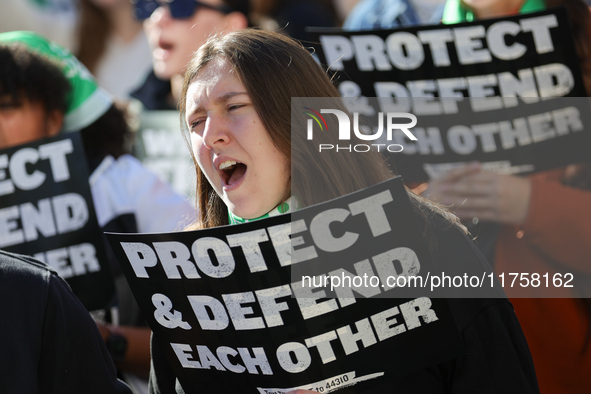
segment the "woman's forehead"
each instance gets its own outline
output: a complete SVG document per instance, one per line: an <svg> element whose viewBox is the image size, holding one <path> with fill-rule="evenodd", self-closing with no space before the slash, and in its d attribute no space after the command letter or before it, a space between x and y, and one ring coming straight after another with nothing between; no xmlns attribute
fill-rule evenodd
<svg viewBox="0 0 591 394"><path fill-rule="evenodd" d="M246 89L238 77L236 72L228 61L223 58L216 58L206 64L193 79L187 90L187 112L194 112L196 107L200 108L206 104L211 102L215 104L226 100L230 97L236 96L238 93L242 94L247 93Z"/></svg>
<svg viewBox="0 0 591 394"><path fill-rule="evenodd" d="M218 79L222 77L234 73L230 64L225 58L221 57L216 57L206 63L192 79L191 83L200 82L206 81L212 79Z"/></svg>

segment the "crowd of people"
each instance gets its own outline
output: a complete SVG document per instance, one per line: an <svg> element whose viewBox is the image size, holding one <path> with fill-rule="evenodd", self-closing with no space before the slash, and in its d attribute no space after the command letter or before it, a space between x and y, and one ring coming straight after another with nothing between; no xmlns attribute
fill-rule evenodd
<svg viewBox="0 0 591 394"><path fill-rule="evenodd" d="M401 28L418 24L452 24L540 11L556 6L565 6L586 92L591 92L591 12L584 0L360 0L356 1L226 0L10 0L0 6L0 150L80 130L98 224L104 232L144 233L213 228L266 217L292 198L295 189L299 207L310 206L384 181L395 175L379 154L315 157L313 152L292 149L290 110L292 97L341 97L332 80L310 52L308 26L364 30ZM104 238L116 295L103 313L89 314L52 267L28 257L0 250L0 391L10 393L186 393L164 353L165 341L151 333L114 254ZM460 260L466 265L489 265L497 272L560 272L564 267L582 276L591 274L587 257L591 251L591 161L527 176L502 175L485 170L480 163L468 163L407 193L430 244L442 246L430 256L436 262ZM518 295L494 299L449 299L449 305L466 350L465 355L380 384L371 393L585 393L591 385L591 304L584 289L565 290L559 298L544 298L539 288L530 287ZM196 172L195 203L182 196L133 156L133 127L129 107L139 102L143 111L178 110ZM300 183L309 174L323 174L321 186ZM0 182L7 165L0 154ZM475 232L484 235L474 242Z"/></svg>

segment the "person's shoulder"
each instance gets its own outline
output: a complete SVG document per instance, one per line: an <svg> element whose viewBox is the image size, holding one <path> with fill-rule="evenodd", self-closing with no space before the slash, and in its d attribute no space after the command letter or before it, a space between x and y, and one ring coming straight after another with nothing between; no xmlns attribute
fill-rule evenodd
<svg viewBox="0 0 591 394"><path fill-rule="evenodd" d="M158 78L152 70L147 76L143 84L134 91L130 93L130 96L138 100L142 103L146 110L173 110L177 109L167 101L171 93L171 89L170 80L163 80Z"/></svg>
<svg viewBox="0 0 591 394"><path fill-rule="evenodd" d="M437 275L441 280L440 295L451 297L504 298L505 294L491 275L493 271L491 266L478 248L471 235L456 217L444 211L432 210L428 209L422 209L424 217L423 233L432 263L430 275ZM461 286L457 285L461 279ZM467 283L470 279L473 282ZM448 281L443 282L444 278Z"/></svg>
<svg viewBox="0 0 591 394"><path fill-rule="evenodd" d="M18 298L20 293L25 298L37 303L42 304L55 292L71 294L75 298L68 283L63 279L53 267L37 259L30 256L0 250L0 290Z"/></svg>
<svg viewBox="0 0 591 394"><path fill-rule="evenodd" d="M144 181L148 179L152 181L156 176L153 172L149 170L136 158L129 154L124 154L116 159L112 156L107 156L90 177L91 186L102 189L107 188L113 188L119 191L127 189L130 183Z"/></svg>
<svg viewBox="0 0 591 394"><path fill-rule="evenodd" d="M475 253L479 259L481 256L468 231L452 213L445 211L434 210L423 206L422 210L426 220L426 236L431 238L431 245L433 250L452 248L452 252L459 247L466 247L471 253Z"/></svg>
<svg viewBox="0 0 591 394"><path fill-rule="evenodd" d="M57 275L57 272L50 266L32 257L20 254L0 250L0 278L7 279L12 279L17 277L30 278L36 278L45 281L52 275Z"/></svg>
<svg viewBox="0 0 591 394"><path fill-rule="evenodd" d="M470 236L465 227L459 224L450 216L432 211L427 214L427 223L433 242L430 251L431 257L438 268L437 274L463 278L475 276L481 279L483 272L487 281L492 269ZM509 315L513 314L513 308L503 291L496 287L483 286L471 291L461 292L465 288L450 289L449 294L454 296L448 299L451 310L459 330L463 331L477 319L488 314L499 316Z"/></svg>
<svg viewBox="0 0 591 394"><path fill-rule="evenodd" d="M143 176L156 176L156 174L145 166L140 160L130 154L124 154L115 159L113 156L107 156L91 176L91 184L99 180L103 181L117 179L121 178L126 179L132 179Z"/></svg>
<svg viewBox="0 0 591 394"><path fill-rule="evenodd" d="M459 332L462 333L481 319L488 320L493 324L495 324L492 320L500 322L507 320L507 316L514 317L514 308L510 301L506 298L498 298L451 298L447 299L449 305L457 327Z"/></svg>
<svg viewBox="0 0 591 394"><path fill-rule="evenodd" d="M22 316L19 311L22 307L27 309L27 319L36 319L42 317L48 300L51 296L56 282L65 287L68 285L62 282L55 270L46 264L31 257L19 254L4 251L0 251L0 299L9 299L14 301L0 304L0 314L8 316Z"/></svg>
<svg viewBox="0 0 591 394"><path fill-rule="evenodd" d="M457 217L450 212L442 209L427 201L415 206L415 211L420 227L431 250L435 251L449 246L458 247L459 244L472 250L472 248L477 249L474 245L469 233L465 226L463 226Z"/></svg>
<svg viewBox="0 0 591 394"><path fill-rule="evenodd" d="M118 168L124 169L131 173L138 172L153 173L147 169L141 161L135 157L129 154L125 154L116 159L116 164Z"/></svg>
<svg viewBox="0 0 591 394"><path fill-rule="evenodd" d="M442 208L436 209L428 205L424 205L420 208L427 218L430 226L434 229L438 231L448 231L452 230L454 231L458 230L463 233L466 234L465 228L459 222L456 216L452 213Z"/></svg>

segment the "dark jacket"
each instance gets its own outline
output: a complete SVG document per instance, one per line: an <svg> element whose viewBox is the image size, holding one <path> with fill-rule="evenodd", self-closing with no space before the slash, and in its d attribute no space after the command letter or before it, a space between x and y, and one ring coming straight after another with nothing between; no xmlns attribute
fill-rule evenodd
<svg viewBox="0 0 591 394"><path fill-rule="evenodd" d="M0 391L4 393L43 394L118 393L131 393L130 389L116 377L116 371L96 325L86 310L67 285L52 268L30 257L0 251Z"/></svg>

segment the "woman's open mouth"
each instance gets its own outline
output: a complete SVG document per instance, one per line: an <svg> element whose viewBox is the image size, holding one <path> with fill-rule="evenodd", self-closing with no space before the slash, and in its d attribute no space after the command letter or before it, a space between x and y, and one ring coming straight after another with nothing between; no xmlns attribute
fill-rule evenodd
<svg viewBox="0 0 591 394"><path fill-rule="evenodd" d="M220 173L224 186L232 186L237 184L244 176L248 167L245 164L230 160L220 163L219 167Z"/></svg>
<svg viewBox="0 0 591 394"><path fill-rule="evenodd" d="M158 45L153 51L153 57L158 60L165 60L169 58L174 48L174 45L167 42L162 41L158 41Z"/></svg>

